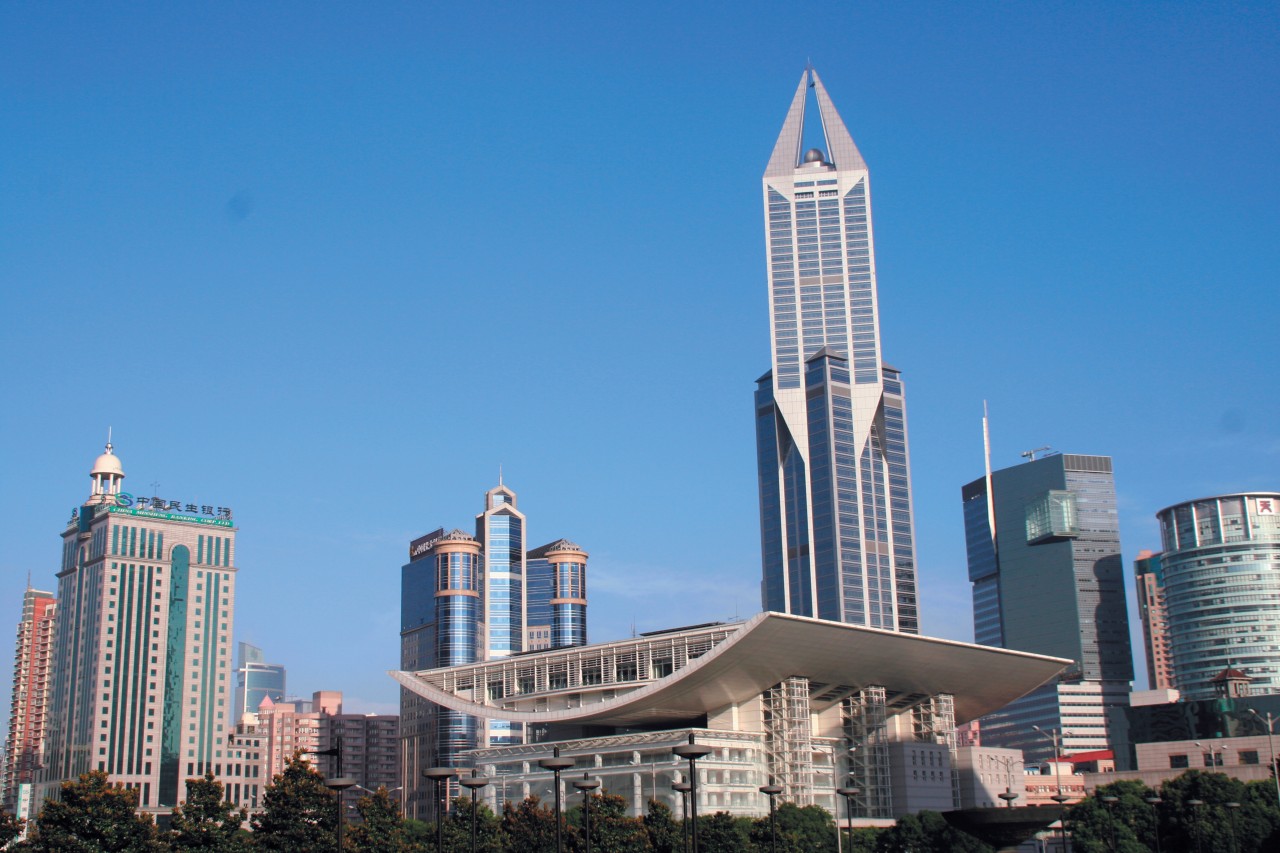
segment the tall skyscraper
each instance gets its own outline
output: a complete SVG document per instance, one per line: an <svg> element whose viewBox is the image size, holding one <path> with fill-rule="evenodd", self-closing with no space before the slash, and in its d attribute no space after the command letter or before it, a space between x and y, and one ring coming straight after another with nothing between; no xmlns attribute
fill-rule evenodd
<svg viewBox="0 0 1280 853"><path fill-rule="evenodd" d="M1110 457L1053 453L974 481L962 488L969 571L972 587L976 642L1071 659L1076 663L1059 678L981 722L982 744L1022 749L1033 759L1047 758L1053 750L1031 727L1068 730L1067 751L1109 748L1105 719L1107 707L1126 704L1133 671L1113 475Z"/></svg>
<svg viewBox="0 0 1280 853"><path fill-rule="evenodd" d="M29 587L24 594L22 617L18 625L8 737L5 744L5 757L0 804L9 815L16 812L20 785L34 783L36 769L41 765L45 746L50 660L55 622L56 600L52 593L35 590Z"/></svg>
<svg viewBox="0 0 1280 853"><path fill-rule="evenodd" d="M900 372L881 361L868 169L815 71L805 70L763 177L773 368L758 380L755 398L762 541L762 597L764 609L913 633L919 630L905 405ZM815 97L825 148L804 148L805 110L810 92Z"/></svg>
<svg viewBox="0 0 1280 853"><path fill-rule="evenodd" d="M1143 549L1134 561L1138 608L1143 627L1149 685L1152 690L1164 690L1175 689L1164 602L1164 576L1161 555Z"/></svg>
<svg viewBox="0 0 1280 853"><path fill-rule="evenodd" d="M409 543L409 562L402 567L401 670L418 671L512 656L535 647L531 640L546 644L584 644L586 640L586 552L564 539L526 552L527 522L513 490L501 484L485 494L484 510L476 517L476 535L440 528ZM482 746L521 744L524 734L520 725L500 720L483 720L435 705L402 688L400 723L402 781L406 789L405 808L409 817L431 816L430 789L422 786L421 771L433 766L459 766L461 753Z"/></svg>
<svg viewBox="0 0 1280 853"><path fill-rule="evenodd" d="M286 671L284 665L267 663L262 649L241 641L238 645L237 683L235 704L232 714L232 722L238 722L245 713L256 712L263 699L268 697L275 702L282 702L286 695Z"/></svg>
<svg viewBox="0 0 1280 853"><path fill-rule="evenodd" d="M236 529L229 508L135 496L122 490L124 471L109 442L91 469L92 494L74 513L64 533L45 767L40 782L46 790L89 770L104 770L117 782L138 790L142 808L161 808L177 804L185 794L183 780L218 768L230 721L231 642L237 568L234 562Z"/></svg>
<svg viewBox="0 0 1280 853"><path fill-rule="evenodd" d="M1280 492L1247 492L1189 501L1158 511L1163 551L1158 557L1162 572L1162 603L1174 684L1185 701L1214 698L1214 679L1230 668L1245 673L1250 680L1250 693L1280 693L1280 545Z"/></svg>

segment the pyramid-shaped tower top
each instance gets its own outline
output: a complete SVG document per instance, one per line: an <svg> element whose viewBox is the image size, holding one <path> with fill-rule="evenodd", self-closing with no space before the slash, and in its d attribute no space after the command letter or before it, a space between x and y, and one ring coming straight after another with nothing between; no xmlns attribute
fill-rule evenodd
<svg viewBox="0 0 1280 853"><path fill-rule="evenodd" d="M765 173L765 178L791 175L800 163L804 132L804 119L808 88L813 87L826 143L826 155L829 162L841 171L866 170L866 164L833 104L815 70L807 68L803 74L788 112Z"/></svg>

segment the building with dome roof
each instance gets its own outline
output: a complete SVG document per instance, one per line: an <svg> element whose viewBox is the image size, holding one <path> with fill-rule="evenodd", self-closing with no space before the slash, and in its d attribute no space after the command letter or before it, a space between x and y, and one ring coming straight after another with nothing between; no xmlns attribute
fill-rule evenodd
<svg viewBox="0 0 1280 853"><path fill-rule="evenodd" d="M529 550L527 518L519 509L517 494L502 482L485 493L483 511L476 516L474 536L460 529L438 529L410 542L408 563L402 567L401 612L401 668L410 671L504 659L539 649L582 645L586 643L586 550L564 538ZM424 786L420 771L435 766L458 766L464 753L479 747L520 745L525 740L524 724L492 716L478 717L442 707L408 690L401 690L401 760L407 817L430 818L430 790Z"/></svg>
<svg viewBox="0 0 1280 853"><path fill-rule="evenodd" d="M53 643L44 765L37 781L39 798L56 792L59 784L90 770L106 771L114 781L138 791L141 808L166 812L185 796L184 779L211 771L220 775L225 762L227 728L232 724L230 700L233 675L231 653L236 578L235 547L236 529L230 508L136 495L124 490L125 470L110 441L92 466L90 495L74 510L62 534L63 544L57 591L59 606Z"/></svg>

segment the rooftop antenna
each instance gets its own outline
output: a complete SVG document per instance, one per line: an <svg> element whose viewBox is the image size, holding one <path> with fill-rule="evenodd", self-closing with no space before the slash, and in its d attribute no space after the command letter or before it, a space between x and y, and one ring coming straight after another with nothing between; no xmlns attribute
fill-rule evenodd
<svg viewBox="0 0 1280 853"><path fill-rule="evenodd" d="M113 449L112 438L112 428L109 424L108 431L108 440L106 446L106 452L111 454Z"/></svg>
<svg viewBox="0 0 1280 853"><path fill-rule="evenodd" d="M153 498L157 496L158 488L161 484L159 481L154 481L150 484L153 489Z"/></svg>
<svg viewBox="0 0 1280 853"><path fill-rule="evenodd" d="M1050 450L1052 446L1042 446L1031 450L1025 451L1020 454L1022 458L1028 459L1030 461L1035 461L1037 457L1036 454Z"/></svg>

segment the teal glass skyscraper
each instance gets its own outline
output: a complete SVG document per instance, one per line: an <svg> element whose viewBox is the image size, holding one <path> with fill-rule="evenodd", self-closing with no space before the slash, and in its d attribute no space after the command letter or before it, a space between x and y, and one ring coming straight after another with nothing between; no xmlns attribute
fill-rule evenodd
<svg viewBox="0 0 1280 853"><path fill-rule="evenodd" d="M881 361L868 168L814 70L803 73L763 179L771 323L772 369L758 380L755 399L762 541L762 599L764 609L918 634L919 629L906 420L901 375ZM805 110L811 93L816 102L825 148L804 148Z"/></svg>

